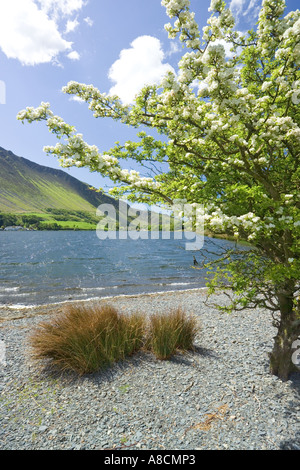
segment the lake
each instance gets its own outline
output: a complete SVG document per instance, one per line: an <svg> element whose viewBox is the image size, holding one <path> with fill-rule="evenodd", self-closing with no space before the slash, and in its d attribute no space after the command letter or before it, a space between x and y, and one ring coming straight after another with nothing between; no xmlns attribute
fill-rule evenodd
<svg viewBox="0 0 300 470"><path fill-rule="evenodd" d="M134 240L130 238L114 240L110 239L100 240L94 231L0 231L0 306L6 305L17 307L44 304L74 300L120 295L127 295L188 289L205 287L206 272L193 268L193 256L200 260L200 251L186 250L186 239L177 240L172 233L170 239L140 239ZM215 247L233 246L231 242L222 240L213 240L205 237L204 249L214 241Z"/></svg>

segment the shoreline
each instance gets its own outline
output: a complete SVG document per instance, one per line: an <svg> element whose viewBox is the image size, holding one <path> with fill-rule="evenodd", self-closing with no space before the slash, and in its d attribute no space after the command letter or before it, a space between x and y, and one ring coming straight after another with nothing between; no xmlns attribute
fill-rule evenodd
<svg viewBox="0 0 300 470"><path fill-rule="evenodd" d="M0 305L0 324L6 321L21 319L25 317L28 318L39 315L47 315L55 312L60 313L66 305L70 305L80 303L93 305L91 304L100 302L104 303L109 301L114 302L120 300L139 298L155 297L157 296L182 295L192 292L197 292L202 293L208 290L207 286L197 288L183 289L134 294L123 294L99 297L94 297L86 299L73 299L38 305Z"/></svg>

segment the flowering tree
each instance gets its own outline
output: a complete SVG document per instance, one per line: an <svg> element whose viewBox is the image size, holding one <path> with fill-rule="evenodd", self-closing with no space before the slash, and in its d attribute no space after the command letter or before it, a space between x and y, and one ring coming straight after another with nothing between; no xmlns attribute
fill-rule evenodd
<svg viewBox="0 0 300 470"><path fill-rule="evenodd" d="M43 103L37 108L27 108L18 114L18 119L29 122L45 120L50 131L62 140L52 147L45 147L45 151L58 157L62 167L87 167L109 177L115 182L114 195L126 194L129 199L142 202L171 204L176 199L183 199L189 203L201 204L203 209L201 215L207 228L214 232L230 234L237 239L247 239L251 244L251 249L225 255L218 260L219 266L209 284L211 293L217 287L230 286L234 293L230 308L263 307L271 310L278 331L270 358L270 365L273 373L286 380L293 369L292 356L292 345L300 333L299 280L300 267L299 244L300 227L299 166L300 134L299 121L300 83L299 68L300 46L300 10L284 15L285 0L263 0L256 30L243 35L235 31L233 16L223 0L211 0L211 16L201 34L189 6L189 0L162 0L168 15L174 22L165 26L171 38L179 36L187 51L179 61L179 74L167 73L160 86L148 85L137 95L133 105L125 107L117 96L107 96L91 85L70 82L62 91L75 95L88 103L95 117L108 117L141 130L136 142L117 143L110 151L100 153L96 145L88 145L74 127L52 113L49 103ZM132 158L141 165L141 172L124 170L119 161ZM229 59L225 54L224 43L231 45L234 56ZM149 174L149 167L161 170ZM153 128L157 131L159 137L153 137Z"/></svg>

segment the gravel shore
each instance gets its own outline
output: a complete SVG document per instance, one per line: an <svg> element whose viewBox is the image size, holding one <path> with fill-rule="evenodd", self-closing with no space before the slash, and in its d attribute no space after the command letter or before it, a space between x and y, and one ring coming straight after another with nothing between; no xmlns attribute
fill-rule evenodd
<svg viewBox="0 0 300 470"><path fill-rule="evenodd" d="M0 309L0 339L6 347L6 364L0 365L0 450L81 450L121 449L130 450L225 450L300 450L300 371L292 375L289 381L283 382L269 373L268 354L272 349L275 330L272 325L270 313L259 310L247 310L228 315L206 305L205 289L196 290L120 297L98 300L115 306L123 312L143 311L145 315L179 306L198 317L200 328L195 351L174 356L170 361L159 361L149 353L140 353L106 371L81 377L72 375L56 376L46 372L31 358L28 338L33 326L62 309L63 305L56 305L18 310ZM225 303L227 298L223 293L209 300Z"/></svg>

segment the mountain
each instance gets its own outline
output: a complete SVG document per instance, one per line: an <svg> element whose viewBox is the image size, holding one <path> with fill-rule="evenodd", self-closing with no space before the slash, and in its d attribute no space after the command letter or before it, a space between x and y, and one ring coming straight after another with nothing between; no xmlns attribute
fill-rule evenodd
<svg viewBox="0 0 300 470"><path fill-rule="evenodd" d="M48 209L64 209L70 211L87 211L95 214L95 208L104 203L113 204L118 210L118 201L102 193L73 177L64 171L55 169L40 165L22 157L16 156L11 152L0 147L0 212L18 213L35 212L44 212Z"/></svg>

